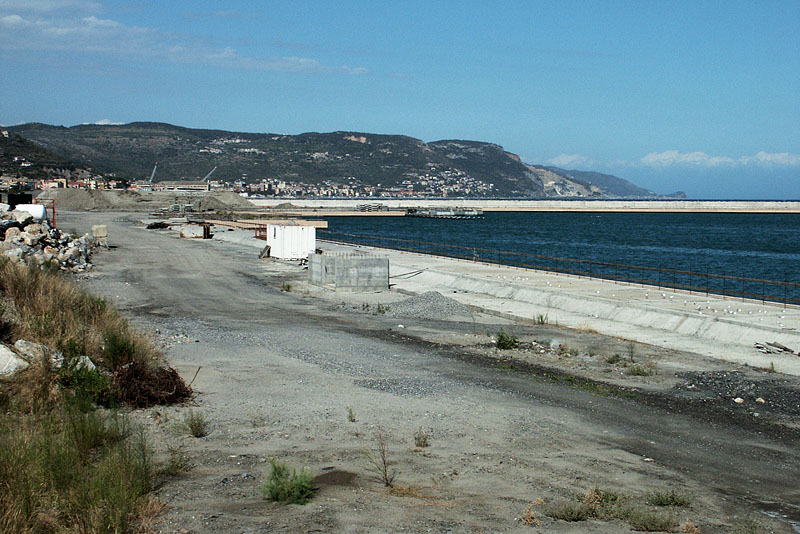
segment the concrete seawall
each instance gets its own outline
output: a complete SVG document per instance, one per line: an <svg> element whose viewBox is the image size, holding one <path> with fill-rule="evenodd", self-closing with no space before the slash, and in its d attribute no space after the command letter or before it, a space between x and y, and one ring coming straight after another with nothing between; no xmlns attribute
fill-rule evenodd
<svg viewBox="0 0 800 534"><path fill-rule="evenodd" d="M389 257L391 282L394 288L416 293L438 291L463 303L513 318L530 321L546 317L548 322L572 328L590 329L603 334L650 344L668 349L687 351L715 358L767 368L772 364L781 372L800 375L800 356L793 354L763 354L754 347L755 343L776 342L800 352L800 307L784 307L779 304L663 289L650 286L619 284L609 281L464 261L392 250L324 243L322 247L328 250L371 250Z"/></svg>
<svg viewBox="0 0 800 534"><path fill-rule="evenodd" d="M433 208L442 207L466 206L491 211L545 211L608 212L710 212L733 213L800 213L800 201L717 201L695 200L509 200L477 199L443 200L420 199L282 199L251 199L252 203L260 207L272 207L287 202L300 208L311 208L329 210L352 210L362 203L379 204L389 209L399 209L411 207Z"/></svg>

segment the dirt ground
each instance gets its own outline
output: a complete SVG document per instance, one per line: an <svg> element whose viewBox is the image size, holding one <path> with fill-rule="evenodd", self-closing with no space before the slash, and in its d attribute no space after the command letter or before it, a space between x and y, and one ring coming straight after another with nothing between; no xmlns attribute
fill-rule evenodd
<svg viewBox="0 0 800 534"><path fill-rule="evenodd" d="M625 501L649 510L648 493L673 489L692 498L689 506L657 509L682 523L688 518L704 532L797 532L800 520L799 379L548 324L519 324L478 311L434 319L394 316L391 308L410 296L395 293L339 294L308 286L301 266L257 259L257 251L228 243L177 239L173 234L134 226L137 216L114 213L59 214L62 224L82 230L99 223L109 224L110 250L95 253L96 270L81 280L87 287L112 299L134 323L163 345L169 361L198 392L192 404L133 413L148 429L159 460L184 467L179 474L162 478L156 494L167 506L151 527L158 532L629 532L632 522L615 519L569 522L549 517L552 507L579 499L594 487L620 494ZM313 472L318 492L305 506L275 504L262 498L258 489L269 470L270 456ZM383 433L396 477L394 491L386 489L363 454L376 448L378 431ZM181 424L190 411L207 419L210 433L202 438L191 437ZM520 348L500 351L492 342L500 329L518 336ZM414 436L421 431L430 437L428 447L416 447Z"/></svg>

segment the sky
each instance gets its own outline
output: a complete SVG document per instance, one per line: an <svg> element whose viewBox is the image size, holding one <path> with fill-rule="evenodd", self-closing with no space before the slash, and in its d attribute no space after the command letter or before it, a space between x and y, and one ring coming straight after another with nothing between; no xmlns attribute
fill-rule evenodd
<svg viewBox="0 0 800 534"><path fill-rule="evenodd" d="M423 140L468 139L498 143L528 163L612 173L661 194L684 190L691 198L764 199L800 199L800 1L533 1L261 1L208 1L0 0L0 125L34 122L63 125L160 121L188 127L276 133L351 131L409 135Z"/></svg>

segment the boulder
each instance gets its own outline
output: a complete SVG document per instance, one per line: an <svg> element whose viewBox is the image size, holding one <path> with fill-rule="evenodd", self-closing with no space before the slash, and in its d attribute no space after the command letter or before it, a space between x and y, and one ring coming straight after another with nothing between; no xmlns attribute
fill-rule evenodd
<svg viewBox="0 0 800 534"><path fill-rule="evenodd" d="M29 363L20 357L4 345L0 345L0 376L9 375L27 367L28 367Z"/></svg>
<svg viewBox="0 0 800 534"><path fill-rule="evenodd" d="M31 214L26 211L16 209L11 212L12 219L16 221L18 225L25 226L34 220L34 218Z"/></svg>
<svg viewBox="0 0 800 534"><path fill-rule="evenodd" d="M20 339L15 343L14 347L18 354L29 362L44 358L49 359L52 365L56 368L60 368L64 362L64 358L63 354L44 345Z"/></svg>
<svg viewBox="0 0 800 534"><path fill-rule="evenodd" d="M90 371L96 371L96 367L92 360L89 357L84 355L77 358L74 363L74 367L77 371L77 369L86 369Z"/></svg>
<svg viewBox="0 0 800 534"><path fill-rule="evenodd" d="M0 203L0 213L4 213L10 211L10 205L5 203Z"/></svg>
<svg viewBox="0 0 800 534"><path fill-rule="evenodd" d="M18 204L15 208L14 212L24 212L29 214L33 219L37 221L41 221L46 220L46 209L44 205L38 204Z"/></svg>
<svg viewBox="0 0 800 534"><path fill-rule="evenodd" d="M6 228L5 235L5 240L8 241L13 240L19 237L20 234L22 233L19 228L14 226L7 229Z"/></svg>

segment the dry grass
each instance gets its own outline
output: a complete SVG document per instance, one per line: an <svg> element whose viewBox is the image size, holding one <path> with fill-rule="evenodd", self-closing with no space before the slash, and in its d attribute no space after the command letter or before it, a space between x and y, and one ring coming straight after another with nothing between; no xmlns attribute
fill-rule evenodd
<svg viewBox="0 0 800 534"><path fill-rule="evenodd" d="M104 299L88 293L63 276L58 269L21 265L0 257L0 293L4 302L2 320L13 323L13 328L3 327L6 337L25 339L62 352L67 362L58 373L44 361L35 363L12 382L4 381L0 386L5 396L24 411L42 410L59 402L58 387L92 406L98 402L105 405L121 402L137 407L178 402L190 397L191 390L173 370L160 365L162 357L147 338L133 330L127 321ZM88 356L98 368L98 373L77 372L70 364L81 356Z"/></svg>
<svg viewBox="0 0 800 534"><path fill-rule="evenodd" d="M4 413L0 416L0 531L20 533L78 532L87 534L106 532L127 532L132 527L132 519L140 516L145 509L152 484L152 468L149 449L142 433L131 427L125 418L114 414L84 413L66 410L34 416Z"/></svg>

